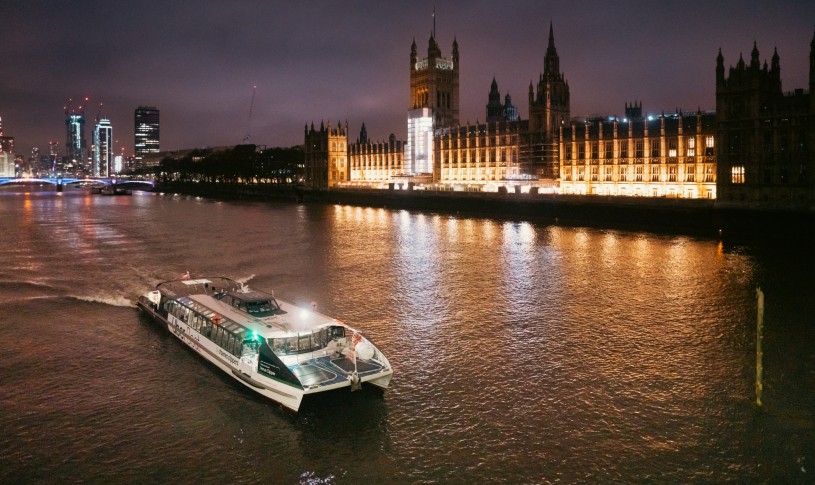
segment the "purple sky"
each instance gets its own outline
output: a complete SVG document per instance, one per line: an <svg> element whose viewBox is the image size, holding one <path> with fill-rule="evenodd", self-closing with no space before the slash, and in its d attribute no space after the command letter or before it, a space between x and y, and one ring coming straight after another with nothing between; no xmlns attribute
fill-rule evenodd
<svg viewBox="0 0 815 485"><path fill-rule="evenodd" d="M3 20L0 41L0 114L5 134L15 137L17 151L27 153L33 145L46 152L49 139L65 144L64 106L70 98L90 97L86 128L88 142L99 102L103 102L102 116L111 119L118 144L133 152L133 110L140 105L154 105L161 110L161 150L237 144L250 132L252 143L289 147L303 142L303 125L324 119L348 121L353 141L363 120L372 139L405 138L409 90L409 50L415 36L420 55L426 52L435 4L437 38L444 56L449 56L454 35L459 43L461 60L461 122L484 121L488 90L494 75L503 94L510 93L524 120L528 117L527 86L541 73L551 19L562 69L570 85L572 116L622 113L626 101L642 101L644 112L715 109L715 58L721 46L726 66L735 65L741 52L748 59L755 39L763 62L778 47L784 90L809 87L809 52L815 26L815 1L552 2L526 1L302 2L262 1L34 1L10 0L0 10ZM252 84L257 86L251 123L249 117Z"/></svg>

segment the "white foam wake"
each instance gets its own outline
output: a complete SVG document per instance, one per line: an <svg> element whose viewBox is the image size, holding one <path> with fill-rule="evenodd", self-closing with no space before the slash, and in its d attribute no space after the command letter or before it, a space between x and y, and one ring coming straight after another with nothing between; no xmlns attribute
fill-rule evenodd
<svg viewBox="0 0 815 485"><path fill-rule="evenodd" d="M239 278L235 281L237 281L244 284L247 283L254 278L255 278L256 274L251 274L251 275L245 278Z"/></svg>
<svg viewBox="0 0 815 485"><path fill-rule="evenodd" d="M127 307L136 308L136 303L122 296L111 297L99 296L90 296L68 295L68 297L83 301L97 303L101 303L113 306L122 307Z"/></svg>

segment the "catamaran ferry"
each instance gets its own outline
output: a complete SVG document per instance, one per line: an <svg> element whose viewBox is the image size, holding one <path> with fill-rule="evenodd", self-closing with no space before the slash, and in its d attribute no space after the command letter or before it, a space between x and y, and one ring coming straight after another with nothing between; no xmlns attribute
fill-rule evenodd
<svg viewBox="0 0 815 485"><path fill-rule="evenodd" d="M139 297L138 306L157 320L166 324L171 332L192 349L242 384L296 412L305 395L343 388L359 389L363 382L386 390L392 377L392 369L386 357L357 330L312 308L304 308L276 299L273 295L250 289L244 284L225 277L189 278L186 274L184 279L159 283L155 290Z"/></svg>

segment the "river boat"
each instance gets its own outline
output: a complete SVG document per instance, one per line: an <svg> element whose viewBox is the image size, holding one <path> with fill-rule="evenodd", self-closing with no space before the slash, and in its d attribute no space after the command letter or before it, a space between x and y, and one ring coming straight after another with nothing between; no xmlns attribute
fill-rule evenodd
<svg viewBox="0 0 815 485"><path fill-rule="evenodd" d="M114 185L106 185L99 190L102 195L132 195L132 191L128 189L118 187Z"/></svg>
<svg viewBox="0 0 815 485"><path fill-rule="evenodd" d="M247 285L226 277L205 277L192 279L185 275L183 279L159 283L154 290L139 297L138 307L168 328L170 332L205 359L245 386L295 412L299 410L303 396L346 388L355 390L366 384L385 390L391 381L392 367L381 351L358 330L341 321L316 311L315 305L305 308L275 298L273 294L249 289Z"/></svg>

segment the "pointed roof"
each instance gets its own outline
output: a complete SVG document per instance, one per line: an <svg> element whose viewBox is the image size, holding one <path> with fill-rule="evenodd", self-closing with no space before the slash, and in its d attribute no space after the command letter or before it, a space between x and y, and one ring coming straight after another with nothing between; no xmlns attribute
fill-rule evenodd
<svg viewBox="0 0 815 485"><path fill-rule="evenodd" d="M562 80L562 76L560 75L559 62L559 57L555 46L552 22L550 20L550 27L548 45L544 60L544 70L542 78L549 80Z"/></svg>
<svg viewBox="0 0 815 485"><path fill-rule="evenodd" d="M550 22L550 26L548 42L547 50L546 55L547 57L551 55L557 56L557 53L555 45L553 30L553 25L551 20Z"/></svg>

